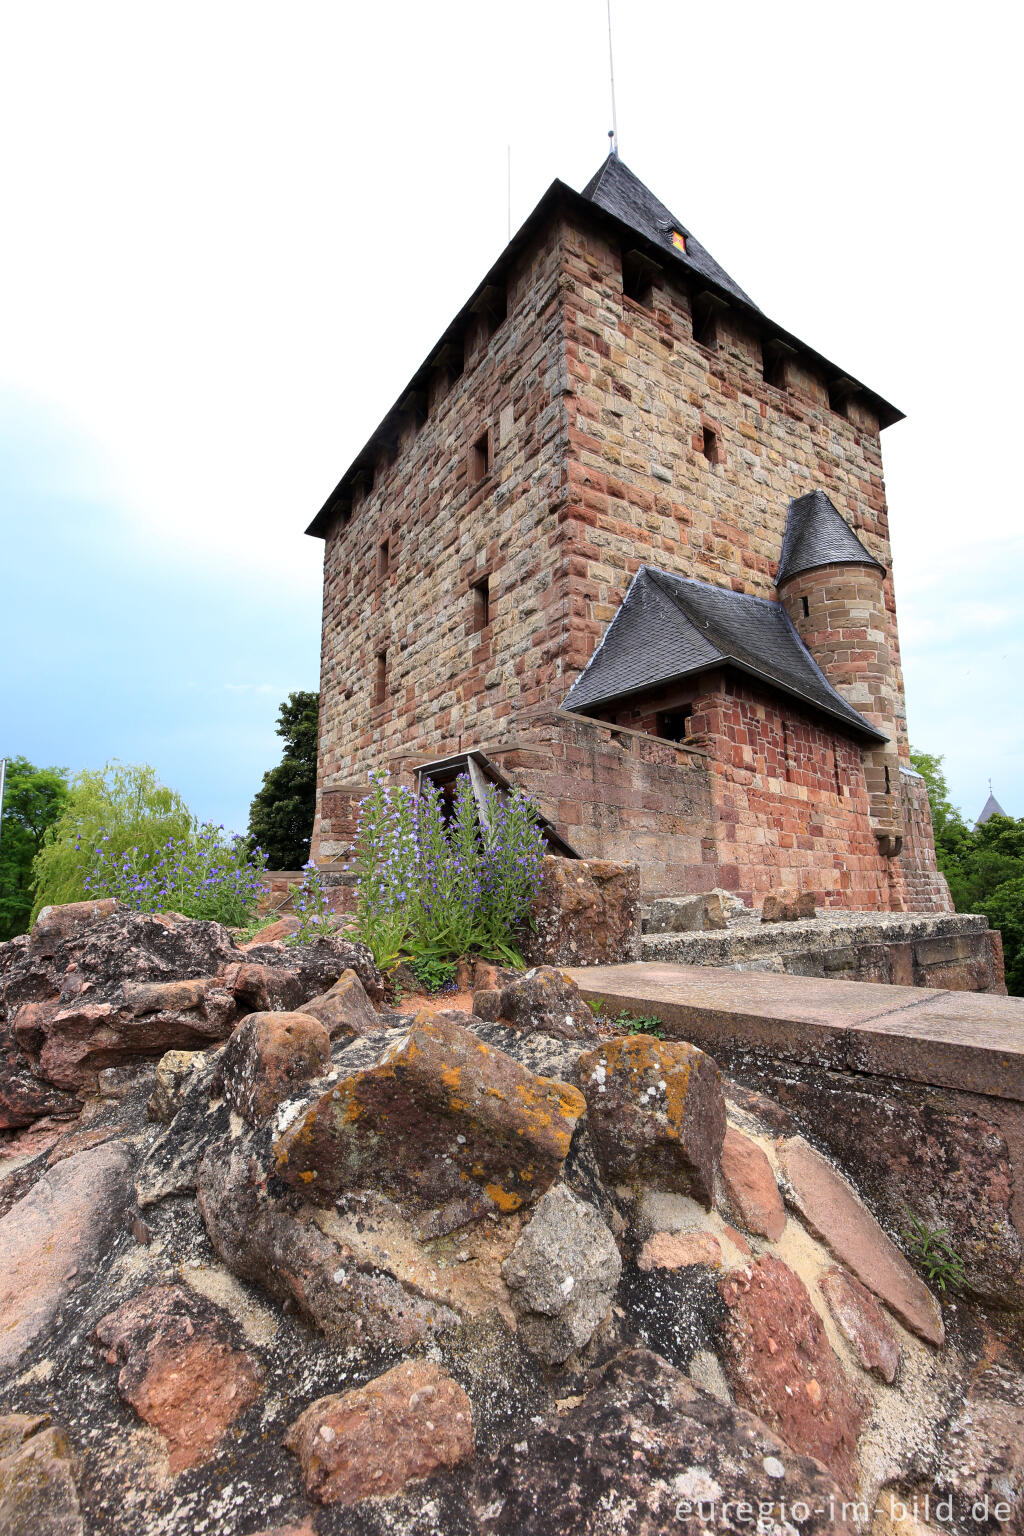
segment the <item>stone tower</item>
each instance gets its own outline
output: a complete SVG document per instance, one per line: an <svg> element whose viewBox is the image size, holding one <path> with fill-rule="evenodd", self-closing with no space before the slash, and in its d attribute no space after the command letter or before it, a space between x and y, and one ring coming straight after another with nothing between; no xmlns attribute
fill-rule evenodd
<svg viewBox="0 0 1024 1536"><path fill-rule="evenodd" d="M308 531L325 540L319 787L313 855L326 863L345 854L370 767L408 776L423 762L475 747L526 788L581 855L636 860L648 895L729 887L753 902L782 884L812 890L824 905L945 910L949 900L935 866L924 784L910 767L879 433L901 413L766 316L667 207L613 154L581 194L556 181L429 354L324 504Z"/></svg>

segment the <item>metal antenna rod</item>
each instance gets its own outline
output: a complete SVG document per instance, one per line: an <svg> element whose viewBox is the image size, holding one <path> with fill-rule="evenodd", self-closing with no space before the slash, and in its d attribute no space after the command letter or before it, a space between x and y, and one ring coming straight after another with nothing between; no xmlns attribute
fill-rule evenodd
<svg viewBox="0 0 1024 1536"><path fill-rule="evenodd" d="M618 156L618 142L615 92L611 10L611 0L607 0L607 11L608 33L610 79L611 88L612 128L610 136L612 153Z"/></svg>

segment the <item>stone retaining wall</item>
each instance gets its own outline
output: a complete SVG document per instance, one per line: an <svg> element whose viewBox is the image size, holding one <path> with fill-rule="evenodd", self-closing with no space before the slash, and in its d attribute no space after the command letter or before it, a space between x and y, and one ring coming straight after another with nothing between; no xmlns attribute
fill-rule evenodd
<svg viewBox="0 0 1024 1536"><path fill-rule="evenodd" d="M727 930L672 934L645 933L643 941L643 959L748 971L771 971L806 976L999 994L1006 994L1001 935L989 929L986 917L970 914L935 916L831 912L826 916L804 921L762 924L754 914Z"/></svg>

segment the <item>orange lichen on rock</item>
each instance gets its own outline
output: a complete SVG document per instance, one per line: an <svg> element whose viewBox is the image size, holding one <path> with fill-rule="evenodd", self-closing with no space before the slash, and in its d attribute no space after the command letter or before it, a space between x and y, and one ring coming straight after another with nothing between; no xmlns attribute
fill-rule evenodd
<svg viewBox="0 0 1024 1536"><path fill-rule="evenodd" d="M567 1155L576 1123L586 1107L583 1095L571 1085L536 1075L452 1019L421 1014L375 1066L359 1070L322 1093L275 1140L277 1170L284 1180L326 1205L344 1191L376 1187L414 1214L435 1213L433 1231L448 1230L490 1210L512 1211L547 1190ZM315 1194L303 1177L314 1171Z"/></svg>

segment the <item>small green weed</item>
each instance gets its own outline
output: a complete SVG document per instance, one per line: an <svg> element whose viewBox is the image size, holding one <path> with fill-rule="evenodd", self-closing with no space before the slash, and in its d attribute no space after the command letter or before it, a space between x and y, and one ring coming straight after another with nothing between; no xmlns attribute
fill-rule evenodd
<svg viewBox="0 0 1024 1536"><path fill-rule="evenodd" d="M931 1228L923 1221L915 1217L908 1207L904 1208L910 1224L901 1230L912 1255L924 1272L928 1282L944 1294L949 1290L958 1291L966 1286L966 1274L963 1262L949 1241L947 1227Z"/></svg>
<svg viewBox="0 0 1024 1536"><path fill-rule="evenodd" d="M409 963L411 968L426 992L435 995L452 986L456 973L456 962L426 953L414 956Z"/></svg>
<svg viewBox="0 0 1024 1536"><path fill-rule="evenodd" d="M609 1028L628 1035L645 1034L661 1040L665 1038L660 1019L652 1015L634 1015L625 1010L621 1010L616 1014L608 1013L605 999L598 998L587 1000L598 1021Z"/></svg>

